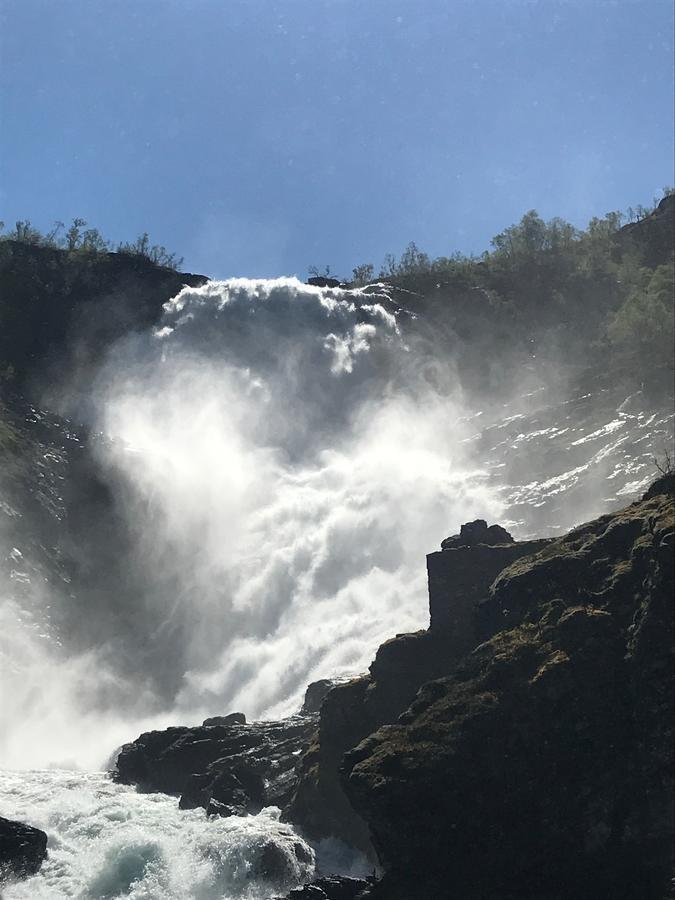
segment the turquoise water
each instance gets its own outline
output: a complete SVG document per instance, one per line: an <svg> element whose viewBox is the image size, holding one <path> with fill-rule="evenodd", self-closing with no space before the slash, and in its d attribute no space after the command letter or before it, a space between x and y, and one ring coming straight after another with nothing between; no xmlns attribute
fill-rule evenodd
<svg viewBox="0 0 675 900"><path fill-rule="evenodd" d="M58 770L0 773L0 815L26 821L47 831L49 856L38 875L3 888L2 900L58 900L65 897L83 900L110 900L124 897L133 900L261 900L282 893L311 877L314 871L314 852L288 825L278 821L279 810L270 808L253 817L207 818L202 810L179 811L176 798L159 794L143 794L125 786L113 784L106 773L86 773Z"/></svg>

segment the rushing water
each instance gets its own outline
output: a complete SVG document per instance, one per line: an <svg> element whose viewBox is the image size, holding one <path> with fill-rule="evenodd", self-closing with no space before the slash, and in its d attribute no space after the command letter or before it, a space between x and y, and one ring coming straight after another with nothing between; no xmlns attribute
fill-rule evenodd
<svg viewBox="0 0 675 900"><path fill-rule="evenodd" d="M424 557L464 521L481 516L508 526L517 538L554 534L636 498L656 474L653 458L672 445L673 414L639 393L629 396L591 386L564 396L549 383L526 391L501 408L487 402L469 406L457 388L452 359L429 359L428 347L415 337L414 322L384 294L310 288L292 279L253 281L240 279L186 290L167 305L161 329L116 347L90 397L106 436L97 455L121 497L116 513L134 529L129 553L116 564L111 584L89 594L76 579L88 563L70 546L63 495L73 460L84 452L76 434L31 407L26 422L41 430L29 500L39 512L33 519L0 488L0 555L5 561L0 608L0 661L3 667L1 763L12 769L72 761L86 770L102 765L114 747L145 729L240 709L251 717L277 717L297 710L306 684L318 678L362 672L384 639L428 624ZM242 898L261 900L297 883L313 872L313 852L270 810L246 819L206 819L202 811L180 812L174 798L140 793L111 783L105 775L49 769L0 775L0 814L40 826L49 834L49 859L39 876L6 889L9 898ZM107 531L89 549L106 551Z"/></svg>
<svg viewBox="0 0 675 900"><path fill-rule="evenodd" d="M310 878L314 870L314 853L289 825L279 822L276 808L267 809L255 816L226 818L206 817L203 810L179 811L176 798L159 794L139 793L126 786L113 784L105 773L82 773L54 770L0 773L0 813L7 817L28 821L49 833L48 858L38 875L6 887L2 895L5 900L59 900L63 898L102 900L123 897L133 900L265 900Z"/></svg>

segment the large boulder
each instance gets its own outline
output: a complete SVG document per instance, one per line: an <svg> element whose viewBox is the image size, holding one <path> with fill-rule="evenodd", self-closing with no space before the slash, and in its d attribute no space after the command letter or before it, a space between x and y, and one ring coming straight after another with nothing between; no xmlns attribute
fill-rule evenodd
<svg viewBox="0 0 675 900"><path fill-rule="evenodd" d="M307 747L316 729L316 716L293 717L279 722L212 724L193 727L177 727L142 734L134 742L124 745L118 756L112 778L119 782L136 785L143 790L179 794L181 808L205 808L209 814L225 816L259 812L265 806L283 806L287 804L296 784L296 769L298 758Z"/></svg>
<svg viewBox="0 0 675 900"><path fill-rule="evenodd" d="M47 834L41 830L23 823L0 817L0 883L17 878L28 877L37 873L47 856Z"/></svg>

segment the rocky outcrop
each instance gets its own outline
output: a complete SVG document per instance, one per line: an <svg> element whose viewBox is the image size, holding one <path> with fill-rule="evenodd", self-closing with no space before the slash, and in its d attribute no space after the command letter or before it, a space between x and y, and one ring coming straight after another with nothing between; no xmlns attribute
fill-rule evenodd
<svg viewBox="0 0 675 900"><path fill-rule="evenodd" d="M399 721L380 728L345 756L342 783L350 800L366 822L386 874L371 896L391 900L444 897L557 900L573 897L664 898L671 874L672 821L672 663L674 519L671 478L661 481L642 501L579 528L503 571L489 593L487 618L503 623L500 630L466 657L448 676L425 685Z"/></svg>
<svg viewBox="0 0 675 900"><path fill-rule="evenodd" d="M343 283L338 279L327 276L313 276L308 278L307 283L309 285L318 287L337 288L346 288L349 286Z"/></svg>
<svg viewBox="0 0 675 900"><path fill-rule="evenodd" d="M104 709L121 708L132 701L136 683L168 706L174 698L184 672L186 636L193 625L193 613L188 604L177 604L173 613L173 626L161 641L147 641L147 619L143 619L150 591L169 590L170 579L157 570L149 583L147 554L153 543L152 535L140 543L136 518L129 515L129 479L108 462L107 440L30 401L0 383L0 576L5 600L12 600L34 623L36 629L48 636L53 650L67 658L98 644L105 633L107 652L119 679L91 681L85 686L90 701ZM13 569L22 574L15 579Z"/></svg>
<svg viewBox="0 0 675 900"><path fill-rule="evenodd" d="M459 535L448 538L441 543L442 551L427 555L430 617L430 630L438 632L443 631L448 639L453 641L455 652L461 655L470 651L484 634L484 624L476 614L481 603L487 598L490 586L500 573L518 559L529 556L543 549L548 543L547 539L515 542L506 530L497 525L488 526L482 519L462 526Z"/></svg>
<svg viewBox="0 0 675 900"><path fill-rule="evenodd" d="M265 806L283 806L288 803L296 781L295 769L298 757L305 750L316 727L316 716L298 716L279 722L215 724L192 727L175 727L160 731L144 733L134 742L124 745L118 755L113 777L118 782L136 785L143 790L180 794L180 807L186 809L202 807L210 814L225 816L259 812Z"/></svg>
<svg viewBox="0 0 675 900"><path fill-rule="evenodd" d="M370 891L375 883L373 878L364 879L339 876L330 876L315 880L292 890L284 897L277 900L364 900L371 896Z"/></svg>
<svg viewBox="0 0 675 900"><path fill-rule="evenodd" d="M23 823L9 820L0 816L0 884L5 881L20 878L28 877L38 872L47 856L47 835L41 830Z"/></svg>
<svg viewBox="0 0 675 900"><path fill-rule="evenodd" d="M300 780L285 816L299 826L308 837L316 840L327 837L337 838L375 858L368 830L345 795L339 773L344 754L381 726L395 722L413 701L420 687L427 682L449 674L459 662L484 636L486 617L481 608L481 601L487 600L491 583L506 566L545 547L548 541L514 542L506 530L479 520L462 527L460 535L442 542L446 549L427 556L431 621L429 630L397 636L380 646L367 675L335 687L327 694L321 707L318 732L300 763Z"/></svg>
<svg viewBox="0 0 675 900"><path fill-rule="evenodd" d="M496 524L488 526L486 520L478 519L461 526L459 534L448 537L441 542L442 550L469 547L480 545L494 546L504 544L511 544L515 543L510 533L500 525Z"/></svg>
<svg viewBox="0 0 675 900"><path fill-rule="evenodd" d="M310 683L306 690L303 704L299 714L304 715L309 715L318 714L324 699L328 693L337 683L334 679L322 679L321 680Z"/></svg>
<svg viewBox="0 0 675 900"><path fill-rule="evenodd" d="M311 841L329 837L336 838L355 848L374 856L367 827L355 813L342 789L338 775L344 753L375 728L364 706L364 698L369 685L369 677L364 677L350 681L331 690L323 701L319 722L319 729L299 763L299 779L290 803L282 816L293 822Z"/></svg>

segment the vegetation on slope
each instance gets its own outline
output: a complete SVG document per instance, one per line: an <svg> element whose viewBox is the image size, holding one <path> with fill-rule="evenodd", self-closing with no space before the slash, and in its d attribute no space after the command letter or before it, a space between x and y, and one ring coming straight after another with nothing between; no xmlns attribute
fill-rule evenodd
<svg viewBox="0 0 675 900"><path fill-rule="evenodd" d="M405 292L405 305L415 312L423 312L460 338L459 366L469 369L469 384L488 389L504 381L504 373L515 366L537 370L541 363L563 367L593 367L604 382L624 381L629 388L649 387L670 393L673 375L674 309L675 192L665 188L663 199L652 209L630 210L628 224L618 211L593 219L583 231L558 218L545 222L533 209L493 239L492 250L477 258L458 255L432 259L411 243L399 260L388 256L378 278ZM374 266L364 264L354 270L355 283L364 284L374 279ZM476 354L484 361L483 372L473 371Z"/></svg>
<svg viewBox="0 0 675 900"><path fill-rule="evenodd" d="M19 220L9 232L4 233L4 222L0 222L0 241L13 241L29 245L63 250L80 255L102 254L113 252L134 257L141 257L156 265L176 270L183 264L183 259L161 245L151 244L148 233L143 233L133 243L122 242L114 246L112 242L104 238L96 227L87 227L87 221L77 216L68 228L60 221L56 222L51 230L45 233L41 232L31 224L30 220Z"/></svg>
<svg viewBox="0 0 675 900"><path fill-rule="evenodd" d="M590 370L599 383L624 385L630 390L643 387L667 395L672 391L675 194L669 191L652 211L639 207L625 226L620 212L593 219L582 232L557 217L545 223L534 210L493 238L491 250L478 257L454 255L432 259L411 243L399 260L388 255L378 277L390 287L401 306L418 315L415 332L429 342L431 354L453 360L462 387L469 392L506 394L528 376L540 382L552 374ZM158 320L162 304L185 284L202 283L202 276L182 275L175 271L181 260L143 235L132 244L119 244L115 253L96 229L77 218L67 230L58 222L49 234L41 234L25 220L0 237L0 380L13 379L24 387L26 379L53 381L55 368L72 368L74 351L92 359L123 332L142 329ZM376 279L372 264L356 266L352 286L363 286Z"/></svg>

